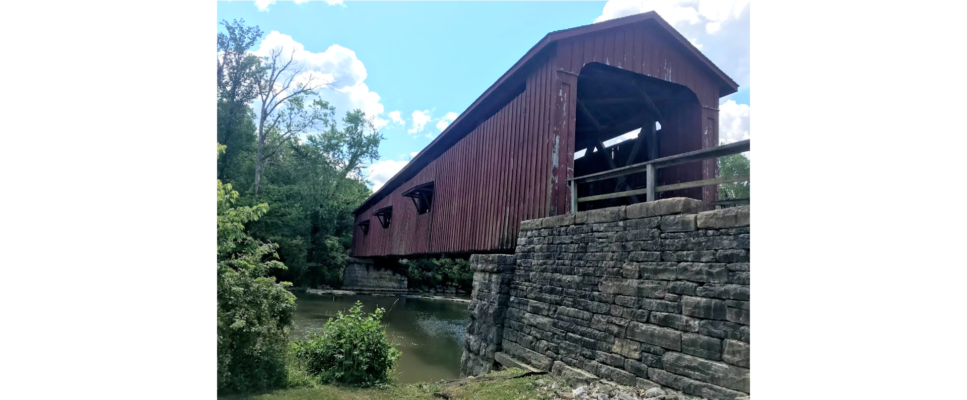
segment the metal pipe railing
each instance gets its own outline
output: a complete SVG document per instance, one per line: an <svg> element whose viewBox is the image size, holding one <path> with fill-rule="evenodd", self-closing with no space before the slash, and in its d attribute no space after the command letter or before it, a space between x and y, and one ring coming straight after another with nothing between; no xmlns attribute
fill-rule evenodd
<svg viewBox="0 0 967 400"><path fill-rule="evenodd" d="M713 158L742 153L750 150L750 139L711 148L688 152L600 172L572 178L567 180L571 195L571 213L577 213L578 203L624 197L635 195L646 194L646 202L656 201L657 193L731 182L750 181L750 176L723 177L657 186L657 169ZM582 183L586 183L616 178L642 172L646 172L646 188L578 198L577 186Z"/></svg>

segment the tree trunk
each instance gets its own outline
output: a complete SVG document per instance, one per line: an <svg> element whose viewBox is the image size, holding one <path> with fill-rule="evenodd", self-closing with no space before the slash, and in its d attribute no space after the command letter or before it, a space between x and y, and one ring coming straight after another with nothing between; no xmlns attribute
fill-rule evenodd
<svg viewBox="0 0 967 400"><path fill-rule="evenodd" d="M262 171L264 161L262 156L263 152L263 145L261 140L260 140L257 147L257 153L255 166L254 189L254 195L257 200L260 186L260 182Z"/></svg>

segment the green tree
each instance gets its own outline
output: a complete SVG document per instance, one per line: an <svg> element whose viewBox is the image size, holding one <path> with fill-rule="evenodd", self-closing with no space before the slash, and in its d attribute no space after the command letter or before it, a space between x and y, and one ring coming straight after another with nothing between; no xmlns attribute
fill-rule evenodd
<svg viewBox="0 0 967 400"><path fill-rule="evenodd" d="M352 211L371 193L362 178L362 167L378 158L378 146L383 137L369 124L361 110L356 110L347 114L342 128L331 122L326 130L308 136L305 143L289 142L279 150L277 164L266 173L267 180L260 199L271 202L274 206L267 216L253 227L253 234L280 245L279 255L290 269L284 277L299 285L312 286L323 284L334 286L341 284L342 273L351 243L354 224Z"/></svg>
<svg viewBox="0 0 967 400"><path fill-rule="evenodd" d="M273 204L271 209L263 210L257 219L248 220L246 234L263 242L277 244L275 252L287 268L271 270L276 277L303 286L326 284L337 286L341 283L345 260L349 253L354 225L352 212L371 192L362 177L364 167L379 158L378 147L383 138L364 113L355 109L337 119L335 107L317 97L315 91L322 82L315 82L311 73L304 74L297 62L297 54L276 49L263 59L250 53L263 35L260 28L238 21L222 21L223 31L218 34L218 142L229 146L219 159L217 178L227 185L245 189L233 199L235 208L256 208L263 203Z"/></svg>
<svg viewBox="0 0 967 400"><path fill-rule="evenodd" d="M278 282L269 273L275 269L284 269L285 265L278 261L275 253L276 245L259 241L247 235L244 225L259 220L269 209L265 203L248 207L234 205L240 195L230 186L217 180L217 324L218 342L217 385L220 393L246 392L280 387L286 383L287 338L292 325L295 306L295 297L286 290L287 282ZM218 145L219 156L224 150L224 146Z"/></svg>
<svg viewBox="0 0 967 400"><path fill-rule="evenodd" d="M257 97L257 83L261 70L259 58L249 52L262 36L262 31L257 27L246 26L243 19L230 22L224 19L221 23L226 32L217 33L217 50L218 54L217 65L217 141L227 146L226 154L218 160L217 179L237 178L225 174L245 169L246 160L244 156L254 150L255 136L254 114L248 104Z"/></svg>
<svg viewBox="0 0 967 400"><path fill-rule="evenodd" d="M413 288L428 288L450 286L469 292L472 290L473 272L470 268L469 260L465 259L445 257L441 258L421 258L410 260L402 260L401 264L405 267L405 273L408 279L408 287Z"/></svg>
<svg viewBox="0 0 967 400"><path fill-rule="evenodd" d="M310 101L310 97L316 94L315 90L324 87L330 83L320 81L317 75L305 70L296 61L296 50L291 50L287 56L283 48L276 48L263 58L259 75L256 81L257 97L259 104L256 151L253 190L256 197L259 193L264 170L276 154L287 142L301 134L308 133L320 125L330 121L333 110L327 103L318 99Z"/></svg>
<svg viewBox="0 0 967 400"><path fill-rule="evenodd" d="M746 176L750 176L750 159L740 154L725 156L718 159L719 172L721 177ZM750 189L749 182L737 182L733 183L719 184L718 194L719 200L734 199L750 199Z"/></svg>

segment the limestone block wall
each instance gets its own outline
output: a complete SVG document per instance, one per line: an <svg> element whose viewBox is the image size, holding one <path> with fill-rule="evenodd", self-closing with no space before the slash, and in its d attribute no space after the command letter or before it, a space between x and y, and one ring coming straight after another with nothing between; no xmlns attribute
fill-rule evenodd
<svg viewBox="0 0 967 400"><path fill-rule="evenodd" d="M676 198L522 222L509 289L509 297L497 358L509 357L547 371L564 371L571 375L587 373L625 385L647 388L661 386L708 399L735 399L749 394L750 314L750 250L749 206L700 213L702 202L692 199Z"/></svg>
<svg viewBox="0 0 967 400"><path fill-rule="evenodd" d="M354 258L350 257L347 262L342 289L346 290L378 293L383 292L390 293L407 292L407 278L389 269L382 268L375 266L373 260Z"/></svg>
<svg viewBox="0 0 967 400"><path fill-rule="evenodd" d="M501 348L504 321L510 298L510 285L515 267L515 257L511 255L495 255L473 255L470 259L470 265L474 273L472 299L469 308L470 320L468 324L465 346L461 362L461 372L463 376L471 375L476 376L489 372L492 368L495 360L495 355Z"/></svg>

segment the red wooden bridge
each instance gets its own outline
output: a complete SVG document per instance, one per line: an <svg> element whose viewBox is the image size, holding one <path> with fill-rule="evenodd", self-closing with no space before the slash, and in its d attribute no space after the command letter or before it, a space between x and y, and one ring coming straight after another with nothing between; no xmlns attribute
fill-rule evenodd
<svg viewBox="0 0 967 400"><path fill-rule="evenodd" d="M655 12L648 13L550 33L535 45L412 161L356 209L352 252L354 257L377 257L514 251L520 221L572 212L680 196L702 199L709 207L716 199L716 184L728 181L718 177L715 156L748 150L748 142L718 150L718 99L737 91L737 85ZM617 136L631 137L638 130L637 138L608 146Z"/></svg>

